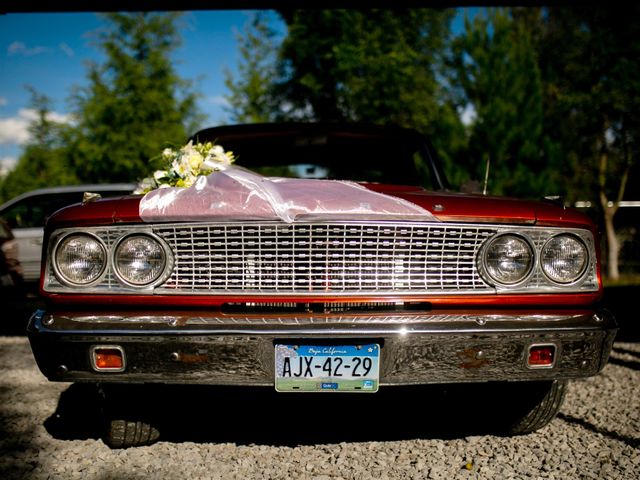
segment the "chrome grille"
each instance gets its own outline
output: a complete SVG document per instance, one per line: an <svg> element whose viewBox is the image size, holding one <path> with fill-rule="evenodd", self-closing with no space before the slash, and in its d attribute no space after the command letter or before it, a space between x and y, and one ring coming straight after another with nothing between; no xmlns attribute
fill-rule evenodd
<svg viewBox="0 0 640 480"><path fill-rule="evenodd" d="M162 293L208 293L285 294L289 293L314 295L318 294L445 293L492 290L481 278L475 264L476 253L485 239L497 232L493 227L413 223L401 224L331 223L303 224L259 223L245 224L228 223L224 224L179 224L154 226L152 231L166 240L176 256L172 276L155 292Z"/></svg>

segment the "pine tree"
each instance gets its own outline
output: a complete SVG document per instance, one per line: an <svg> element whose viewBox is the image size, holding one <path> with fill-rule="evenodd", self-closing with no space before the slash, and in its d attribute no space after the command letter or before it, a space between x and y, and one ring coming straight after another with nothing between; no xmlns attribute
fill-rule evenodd
<svg viewBox="0 0 640 480"><path fill-rule="evenodd" d="M448 44L453 10L418 9L378 10L332 10L282 11L282 15L287 25L287 34L280 45L275 47L268 28L262 25L245 34L240 44L252 54L256 45L260 45L255 56L243 53L239 79L228 77L227 84L231 90L232 111L236 119L257 120L348 122L363 122L396 125L415 128L430 136L448 165L454 164L452 157L461 150L463 137L459 118L448 99L447 90L438 79L442 76L444 50Z"/></svg>
<svg viewBox="0 0 640 480"><path fill-rule="evenodd" d="M136 181L152 169L147 160L158 155L164 146L184 143L197 117L194 94L190 92L189 84L177 76L170 54L180 44L176 28L177 14L146 13L111 13L104 15L110 25L98 37L98 45L106 57L104 64L90 64L88 73L89 85L76 93L74 100L78 123L71 146L71 153L78 176L85 182Z"/></svg>
<svg viewBox="0 0 640 480"><path fill-rule="evenodd" d="M241 123L252 123L273 121L277 116L278 106L274 104L274 100L270 88L275 78L278 47L276 43L276 33L270 25L268 15L262 11L253 16L249 24L245 27L243 35L238 35L239 49L242 60L239 66L239 78L235 79L228 69L225 73L225 84L231 93L225 97L229 104L228 110L234 122Z"/></svg>
<svg viewBox="0 0 640 480"><path fill-rule="evenodd" d="M614 222L620 203L627 193L636 194L640 191L638 161L640 149L640 25L638 5L617 9L602 7L574 8L550 8L541 29L541 56L545 82L548 90L548 124L557 126L556 141L566 159L565 166L569 199L574 200L590 200L599 211L606 235L607 259L607 275L616 280L619 276L618 258L621 246Z"/></svg>
<svg viewBox="0 0 640 480"><path fill-rule="evenodd" d="M466 20L464 33L454 43L454 59L455 71L453 83L458 86L461 97L460 103L466 103L476 116L469 127L469 144L468 169L476 179L483 179L488 162L489 168L488 192L494 194L505 194L534 197L556 193L557 184L551 181L555 176L543 149L543 87L535 46L531 33L524 23L514 20L506 9L489 10L486 16L478 14L472 21Z"/></svg>
<svg viewBox="0 0 640 480"><path fill-rule="evenodd" d="M3 180L0 189L0 198L5 201L29 190L51 186L78 183L78 179L68 161L67 149L64 144L65 133L68 127L51 119L51 99L28 86L31 95L30 108L35 115L29 126L30 139L20 156L16 165Z"/></svg>

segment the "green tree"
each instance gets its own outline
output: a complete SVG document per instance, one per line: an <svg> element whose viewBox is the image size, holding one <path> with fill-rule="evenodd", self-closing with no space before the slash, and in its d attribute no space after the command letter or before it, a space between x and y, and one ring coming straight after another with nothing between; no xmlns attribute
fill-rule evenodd
<svg viewBox="0 0 640 480"><path fill-rule="evenodd" d="M443 54L448 44L453 10L418 9L394 10L334 10L281 11L288 28L287 34L278 49L275 69L267 62L258 67L253 62L272 58L270 49L258 55L257 60L243 54L239 79L228 78L228 85L232 87L232 110L236 118L339 122L344 121L393 124L415 128L429 135L450 166L453 156L462 146L463 135L455 135L456 129L461 133L461 124L453 106L448 100L447 90L439 80L442 76ZM255 29L242 40L244 46L259 44L271 46L267 29Z"/></svg>
<svg viewBox="0 0 640 480"><path fill-rule="evenodd" d="M190 90L190 85L177 76L170 55L179 43L176 25L178 14L147 13L110 13L104 15L109 26L98 35L98 45L107 58L103 64L90 64L88 73L89 85L79 90L73 99L78 120L76 131L71 141L70 150L77 174L82 181L94 182L133 181L149 173L148 159L158 155L162 148L169 144L182 143L198 118L195 107L195 96Z"/></svg>
<svg viewBox="0 0 640 480"><path fill-rule="evenodd" d="M544 21L541 40L542 64L547 89L548 123L557 127L557 141L566 159L565 167L569 198L573 200L590 200L599 207L606 235L608 277L619 278L618 258L621 245L616 235L614 219L621 201L629 190L628 182L640 152L640 35L640 6L617 9L602 7L549 9ZM631 191L637 194L640 189L636 179Z"/></svg>
<svg viewBox="0 0 640 480"><path fill-rule="evenodd" d="M472 21L465 19L465 32L454 41L453 55L454 77L452 82L457 88L461 104L465 104L475 115L468 129L469 143L467 170L476 179L484 178L486 166L489 162L488 192L495 194L536 197L558 192L557 176L551 160L544 151L543 122L543 86L536 48L530 29L524 21L518 21L505 9L491 9L484 15L477 15Z"/></svg>
<svg viewBox="0 0 640 480"><path fill-rule="evenodd" d="M276 62L278 49L276 31L270 26L268 14L261 12L254 15L245 27L243 35L238 35L239 51L242 61L239 65L239 79L235 79L229 70L225 71L225 84L231 93L225 97L229 103L229 111L232 121L239 123L249 123L268 122L276 119L278 108L271 93L271 86L275 79L276 73Z"/></svg>
<svg viewBox="0 0 640 480"><path fill-rule="evenodd" d="M328 10L294 11L286 18L289 30L281 50L281 79L278 86L292 113L303 117L310 114L316 119L327 121L348 120L390 121L401 124L425 123L425 117L434 117L438 109L438 94L442 93L437 78L442 52L449 34L449 22L454 12L445 10L415 9L411 10Z"/></svg>
<svg viewBox="0 0 640 480"><path fill-rule="evenodd" d="M78 179L68 161L68 157L64 142L67 126L52 120L51 115L51 99L45 95L39 93L31 87L27 87L31 95L30 108L36 114L29 127L30 138L19 158L15 168L9 172L2 182L0 188L0 197L5 201L29 190L55 185L78 183Z"/></svg>

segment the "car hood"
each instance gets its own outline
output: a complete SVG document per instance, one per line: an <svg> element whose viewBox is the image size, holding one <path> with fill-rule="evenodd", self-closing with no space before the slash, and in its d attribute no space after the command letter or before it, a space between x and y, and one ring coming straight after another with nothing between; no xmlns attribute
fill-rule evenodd
<svg viewBox="0 0 640 480"><path fill-rule="evenodd" d="M525 200L507 197L490 196L449 192L434 192L425 190L419 187L375 184L364 184L367 188L382 193L395 196L414 203L429 211L440 221L448 222L503 223L526 224L536 224L548 226L554 226L559 225L581 227L591 227L592 223L589 217L576 210L564 207L554 202Z"/></svg>
<svg viewBox="0 0 640 480"><path fill-rule="evenodd" d="M450 222L537 224L548 226L586 227L592 229L592 223L587 216L573 209L567 209L550 202L539 202L509 198L447 192L431 192L418 187L381 184L362 184L369 189L381 193L397 197L413 203L432 213L439 221ZM88 203L72 205L56 212L47 223L50 228L58 228L68 226L101 225L124 223L137 223L142 221L139 214L139 204L142 197L138 195L130 195L126 197L103 199Z"/></svg>

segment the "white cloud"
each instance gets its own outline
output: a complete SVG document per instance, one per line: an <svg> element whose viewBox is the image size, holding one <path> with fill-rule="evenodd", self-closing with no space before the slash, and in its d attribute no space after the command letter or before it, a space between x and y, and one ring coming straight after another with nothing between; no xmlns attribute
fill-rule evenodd
<svg viewBox="0 0 640 480"><path fill-rule="evenodd" d="M228 101L224 96L220 95L216 96L212 96L207 98L208 103L209 103L216 106L226 107L230 106Z"/></svg>
<svg viewBox="0 0 640 480"><path fill-rule="evenodd" d="M20 109L17 116L4 118L0 118L0 144L25 144L29 139L29 133L28 128L31 122L37 119L38 115L36 110L30 109ZM63 114L56 112L50 112L47 118L51 121L58 123L71 123L71 115L67 114Z"/></svg>
<svg viewBox="0 0 640 480"><path fill-rule="evenodd" d="M0 144L23 144L27 142L29 138L28 128L30 121L28 117L22 109L18 116L0 119Z"/></svg>
<svg viewBox="0 0 640 480"><path fill-rule="evenodd" d="M0 157L0 176L4 176L5 175L11 170L14 168L17 162L17 158L15 157L10 156L6 156L4 157Z"/></svg>
<svg viewBox="0 0 640 480"><path fill-rule="evenodd" d="M73 57L75 54L75 52L67 43L63 42L59 44L59 48L64 52L67 57Z"/></svg>
<svg viewBox="0 0 640 480"><path fill-rule="evenodd" d="M4 97L0 97L0 106L4 106L8 104L8 100Z"/></svg>
<svg viewBox="0 0 640 480"><path fill-rule="evenodd" d="M47 119L52 122L64 124L68 124L72 122L72 115L70 114L66 114L55 112L49 112L47 116Z"/></svg>
<svg viewBox="0 0 640 480"><path fill-rule="evenodd" d="M477 117L477 112L473 104L467 104L463 110L459 112L460 118L464 126L469 126L474 123Z"/></svg>
<svg viewBox="0 0 640 480"><path fill-rule="evenodd" d="M16 55L31 56L38 55L44 53L50 52L52 50L50 48L42 46L28 47L24 42L16 41L11 43L7 49L8 54L11 56Z"/></svg>

